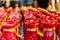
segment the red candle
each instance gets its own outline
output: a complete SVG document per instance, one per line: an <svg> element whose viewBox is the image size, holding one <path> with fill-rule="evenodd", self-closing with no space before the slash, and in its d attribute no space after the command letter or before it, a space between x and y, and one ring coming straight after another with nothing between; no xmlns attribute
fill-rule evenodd
<svg viewBox="0 0 60 40"><path fill-rule="evenodd" d="M42 38L42 40L54 40L54 32L53 27L55 26L56 22L55 23L54 18L47 16L43 18L42 19L40 25L43 25L39 27L43 27L43 34L44 34Z"/></svg>
<svg viewBox="0 0 60 40"><path fill-rule="evenodd" d="M44 37L43 35L42 40L54 40L54 32L51 30L46 30L42 33L44 33Z"/></svg>
<svg viewBox="0 0 60 40"><path fill-rule="evenodd" d="M3 25L3 33L1 39L2 40L17 40L16 35L13 28L15 27L15 24L10 23L12 24L6 23L4 24Z"/></svg>
<svg viewBox="0 0 60 40"><path fill-rule="evenodd" d="M3 32L2 35L1 40L17 40L16 28L14 27L17 27L20 21L15 14L11 14L13 15L10 15L6 22L6 24L5 22L2 26L3 28Z"/></svg>
<svg viewBox="0 0 60 40"><path fill-rule="evenodd" d="M24 36L24 40L39 40L39 39L38 35L36 31L38 31L36 29L38 26L38 20L30 19L31 20L26 20L25 23L26 28L27 28L25 33Z"/></svg>

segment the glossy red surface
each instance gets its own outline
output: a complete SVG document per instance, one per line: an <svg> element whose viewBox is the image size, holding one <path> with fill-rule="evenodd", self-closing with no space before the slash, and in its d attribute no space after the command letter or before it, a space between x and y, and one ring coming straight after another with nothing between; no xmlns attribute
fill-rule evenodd
<svg viewBox="0 0 60 40"><path fill-rule="evenodd" d="M45 31L44 32L43 31L44 35L42 38L42 40L54 40L54 32L52 31L47 31L49 30Z"/></svg>
<svg viewBox="0 0 60 40"><path fill-rule="evenodd" d="M36 31L26 31L24 35L24 40L39 40L39 37Z"/></svg>
<svg viewBox="0 0 60 40"><path fill-rule="evenodd" d="M31 19L29 20L25 20L25 26L28 28L34 28L38 27L38 22L40 21L32 19Z"/></svg>
<svg viewBox="0 0 60 40"><path fill-rule="evenodd" d="M17 40L16 34L13 32L3 32L1 39L2 40Z"/></svg>

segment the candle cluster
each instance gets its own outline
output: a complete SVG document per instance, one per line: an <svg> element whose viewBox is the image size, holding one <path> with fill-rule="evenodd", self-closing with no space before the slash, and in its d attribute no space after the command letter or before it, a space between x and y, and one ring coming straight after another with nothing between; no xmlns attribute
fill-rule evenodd
<svg viewBox="0 0 60 40"><path fill-rule="evenodd" d="M0 36L2 37L0 38L1 40L18 40L18 39L20 40L19 38L21 38L22 39L24 37L24 40L56 40L57 38L57 36L60 37L60 13L56 11L53 11L53 10L51 11L51 10L46 10L42 8L26 8L26 7L23 7L22 10L20 10L20 8L16 7L16 8L12 8L12 7L10 7L6 9L4 7L0 7ZM19 32L21 32L21 30L20 29L21 29L21 26L23 31L22 30L23 34L21 33L21 36ZM22 24L20 25L20 24ZM21 11L21 12L20 11ZM21 14L20 14L21 13ZM24 25L23 25L24 24ZM22 26L21 25L22 25ZM20 28L20 29L19 29Z"/></svg>
<svg viewBox="0 0 60 40"><path fill-rule="evenodd" d="M24 36L24 40L40 40L38 38L40 37L38 35L42 36L42 40L56 40L56 35L60 36L57 34L58 32L56 34L56 30L57 32L60 28L59 26L60 24L59 20L60 22L60 14L58 12L49 10L46 10L42 8L26 8L22 10L22 12L24 19L25 28L26 28Z"/></svg>

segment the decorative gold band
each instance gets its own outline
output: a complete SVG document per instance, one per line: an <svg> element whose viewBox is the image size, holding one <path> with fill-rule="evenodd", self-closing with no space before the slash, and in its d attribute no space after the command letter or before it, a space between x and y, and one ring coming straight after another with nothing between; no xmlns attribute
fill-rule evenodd
<svg viewBox="0 0 60 40"><path fill-rule="evenodd" d="M27 28L27 31L36 31L38 29L36 28Z"/></svg>
<svg viewBox="0 0 60 40"><path fill-rule="evenodd" d="M54 27L52 28L44 28L44 32L45 30L49 31L53 31L57 28Z"/></svg>
<svg viewBox="0 0 60 40"><path fill-rule="evenodd" d="M14 32L14 29L3 29L4 31L13 32Z"/></svg>

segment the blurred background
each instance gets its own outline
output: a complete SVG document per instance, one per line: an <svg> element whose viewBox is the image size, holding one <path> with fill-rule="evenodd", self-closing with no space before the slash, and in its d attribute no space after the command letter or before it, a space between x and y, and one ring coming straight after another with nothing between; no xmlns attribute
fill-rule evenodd
<svg viewBox="0 0 60 40"><path fill-rule="evenodd" d="M19 7L26 6L31 6L37 8L38 7L42 7L42 8L50 10L50 9L60 11L60 0L0 0L0 6L8 7L13 6L11 7L15 7L15 4L19 4Z"/></svg>

